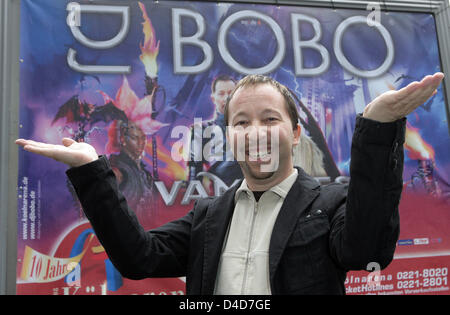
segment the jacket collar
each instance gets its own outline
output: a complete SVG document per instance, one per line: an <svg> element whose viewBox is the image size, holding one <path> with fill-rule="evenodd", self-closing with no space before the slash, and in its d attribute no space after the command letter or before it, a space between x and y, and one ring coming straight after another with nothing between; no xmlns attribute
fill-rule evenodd
<svg viewBox="0 0 450 315"><path fill-rule="evenodd" d="M268 189L268 191L272 191L284 200L297 177L298 171L297 169L293 169L295 170L285 179L280 183ZM235 193L235 204L236 204L239 198L240 194L252 194L251 190L249 188L245 179L244 178L239 186L239 187Z"/></svg>
<svg viewBox="0 0 450 315"><path fill-rule="evenodd" d="M319 183L308 175L300 168L296 167L298 172L297 178L288 193L285 199L274 226L269 248L269 267L271 283L282 254L286 246L287 242L295 227L297 220L318 194ZM213 294L218 267L225 237L235 206L235 196L236 192L242 184L242 180L231 187L221 196L215 199L210 205L207 211L206 218L203 273L202 282L202 294Z"/></svg>
<svg viewBox="0 0 450 315"><path fill-rule="evenodd" d="M308 208L313 201L318 195L320 190L320 186L318 182L307 174L301 169L301 168L297 168L298 172L298 176L286 197L275 222L273 229L269 247L269 263L270 283L273 284L274 275L289 239L294 230L298 220L303 212ZM270 288L274 293L274 287Z"/></svg>

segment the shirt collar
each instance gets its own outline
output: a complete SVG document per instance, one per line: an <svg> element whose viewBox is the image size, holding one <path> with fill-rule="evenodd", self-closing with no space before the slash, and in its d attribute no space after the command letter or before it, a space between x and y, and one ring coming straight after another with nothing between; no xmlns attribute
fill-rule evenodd
<svg viewBox="0 0 450 315"><path fill-rule="evenodd" d="M269 190L275 193L284 199L287 195L292 186L297 178L298 174L298 170L294 168L294 169L290 175L281 182L278 184L270 188ZM251 190L248 188L247 183L245 178L244 178L240 186L237 190L235 194L235 203L239 199L242 194L244 194L248 195L252 194Z"/></svg>

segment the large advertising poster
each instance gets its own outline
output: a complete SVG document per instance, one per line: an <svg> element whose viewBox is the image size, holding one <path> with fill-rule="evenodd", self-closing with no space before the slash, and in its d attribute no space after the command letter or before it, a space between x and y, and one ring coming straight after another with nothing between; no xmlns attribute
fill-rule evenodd
<svg viewBox="0 0 450 315"><path fill-rule="evenodd" d="M20 103L19 137L59 144L64 136L90 143L99 153L108 157L123 193L144 227L150 229L182 216L192 207L196 199L221 194L241 176L235 163L213 153L224 146L223 104L236 81L250 73L267 74L289 87L296 100L303 128L302 149L295 151L295 162L323 184L348 181L351 140L356 116L372 100L383 92L401 88L441 69L434 17L430 14L227 3L212 3L185 1L87 1L21 0ZM130 280L122 277L110 262L83 212L65 173L67 167L55 161L20 151L18 182L18 230L17 293L65 295L96 294L185 294L185 278ZM450 141L444 93L440 87L437 94L408 117L405 147L404 189L400 206L401 230L394 261L386 270L378 271L376 265L368 267L368 271L349 272L346 282L347 294L449 294L450 238L448 231L450 219ZM304 165L302 154L313 156L314 165Z"/></svg>

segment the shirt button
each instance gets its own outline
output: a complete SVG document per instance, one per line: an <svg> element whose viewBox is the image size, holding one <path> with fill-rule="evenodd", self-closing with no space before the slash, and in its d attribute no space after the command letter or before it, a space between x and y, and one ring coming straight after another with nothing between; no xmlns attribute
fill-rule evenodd
<svg viewBox="0 0 450 315"><path fill-rule="evenodd" d="M322 213L322 209L321 211L320 209L316 211L316 214L319 215Z"/></svg>

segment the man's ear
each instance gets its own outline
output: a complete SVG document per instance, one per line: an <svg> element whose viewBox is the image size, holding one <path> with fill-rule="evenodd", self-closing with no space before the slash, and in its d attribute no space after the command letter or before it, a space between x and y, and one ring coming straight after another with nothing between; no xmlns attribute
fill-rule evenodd
<svg viewBox="0 0 450 315"><path fill-rule="evenodd" d="M301 125L299 124L297 124L293 131L294 135L294 139L293 143L294 145L298 145L300 141L301 131L302 131L301 129Z"/></svg>

